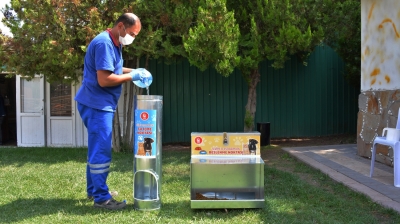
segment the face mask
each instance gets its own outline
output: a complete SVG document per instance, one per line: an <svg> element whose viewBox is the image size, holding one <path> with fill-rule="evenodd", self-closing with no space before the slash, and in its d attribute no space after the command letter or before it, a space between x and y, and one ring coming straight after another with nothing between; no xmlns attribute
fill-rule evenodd
<svg viewBox="0 0 400 224"><path fill-rule="evenodd" d="M128 34L127 33L125 37L121 37L119 34L119 42L124 45L128 45L132 43L133 42L135 38ZM124 29L126 33L125 26L124 28Z"/></svg>

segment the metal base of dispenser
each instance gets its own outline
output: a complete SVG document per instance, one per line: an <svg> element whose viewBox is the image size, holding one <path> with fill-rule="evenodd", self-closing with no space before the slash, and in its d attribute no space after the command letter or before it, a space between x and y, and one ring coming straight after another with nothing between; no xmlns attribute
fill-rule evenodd
<svg viewBox="0 0 400 224"><path fill-rule="evenodd" d="M158 200L154 200L138 199L134 198L134 207L136 210L140 210L147 211L156 210L160 209L161 205L160 201Z"/></svg>
<svg viewBox="0 0 400 224"><path fill-rule="evenodd" d="M137 170L134 174L134 208L137 210L155 210L160 209L161 205L160 197L159 192L159 175L155 172L156 162L156 156L135 156L136 166Z"/></svg>

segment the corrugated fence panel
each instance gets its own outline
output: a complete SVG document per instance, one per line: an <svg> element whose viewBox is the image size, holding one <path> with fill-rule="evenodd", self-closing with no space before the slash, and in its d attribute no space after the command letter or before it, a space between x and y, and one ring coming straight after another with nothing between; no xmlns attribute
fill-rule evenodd
<svg viewBox="0 0 400 224"><path fill-rule="evenodd" d="M190 132L238 132L243 131L244 108L247 100L247 87L240 73L236 71L228 77L224 77L219 74L212 68L202 71L191 65L185 60L170 64L165 64L161 58L157 60L152 60L149 65L149 70L153 75L153 83L150 87L150 93L153 95L162 95L164 100L163 105L163 142L190 142Z"/></svg>
<svg viewBox="0 0 400 224"><path fill-rule="evenodd" d="M258 89L258 100L256 118L256 122L271 122L271 137L296 137L319 136L346 133L356 133L356 129L358 106L358 98L359 90L347 84L343 77L344 67L343 62L332 49L326 46L322 46L317 48L309 57L307 66L305 66L294 57L285 64L285 68L277 70L272 68L270 63L265 63L260 67L261 79Z"/></svg>
<svg viewBox="0 0 400 224"><path fill-rule="evenodd" d="M359 90L349 86L343 78L344 66L343 62L331 48L324 46L317 48L309 57L307 67L295 57L286 62L284 69L273 69L270 62L265 62L260 65L261 80L257 88L257 108L255 122L271 122L270 138L319 136L346 133L356 133ZM190 142L190 132L243 132L244 109L247 102L248 88L240 72L236 70L228 77L223 77L211 68L202 72L185 60L166 65L162 59L150 61L149 69L154 79L149 91L153 95L160 95L164 96L163 115L163 142Z"/></svg>

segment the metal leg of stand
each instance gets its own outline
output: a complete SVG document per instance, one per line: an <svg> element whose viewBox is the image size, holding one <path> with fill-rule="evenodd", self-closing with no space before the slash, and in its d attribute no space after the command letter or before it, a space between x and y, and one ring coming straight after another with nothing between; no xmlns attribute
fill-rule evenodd
<svg viewBox="0 0 400 224"><path fill-rule="evenodd" d="M373 175L374 170L374 166L376 154L376 144L373 144L373 146L371 152L371 162L370 173L370 177L374 176Z"/></svg>
<svg viewBox="0 0 400 224"><path fill-rule="evenodd" d="M400 151L399 153L400 147L400 142L396 142L396 143L393 149L393 156L394 174L394 186L396 187L400 187Z"/></svg>

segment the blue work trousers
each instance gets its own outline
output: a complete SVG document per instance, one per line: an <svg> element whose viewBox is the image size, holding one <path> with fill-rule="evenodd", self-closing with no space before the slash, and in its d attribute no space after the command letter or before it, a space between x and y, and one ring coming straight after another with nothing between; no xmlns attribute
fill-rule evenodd
<svg viewBox="0 0 400 224"><path fill-rule="evenodd" d="M111 198L108 187L106 183L109 172L112 155L112 126L114 113L112 112L100 110L88 107L82 104L78 103L78 110L85 126L86 126L88 133L88 143L87 166L86 170L87 184L87 196L94 196L94 201L97 203L105 201Z"/></svg>

